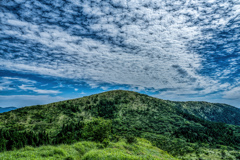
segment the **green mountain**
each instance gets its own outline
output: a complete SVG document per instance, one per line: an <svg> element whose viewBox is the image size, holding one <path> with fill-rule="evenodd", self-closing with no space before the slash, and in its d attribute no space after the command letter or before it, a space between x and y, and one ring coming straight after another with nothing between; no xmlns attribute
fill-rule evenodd
<svg viewBox="0 0 240 160"><path fill-rule="evenodd" d="M203 119L216 122L220 122L230 124L236 125L240 125L240 109L226 104L217 103L201 102L196 102L192 101L186 102L178 102L168 101L169 104L177 107L182 111L196 116Z"/></svg>
<svg viewBox="0 0 240 160"><path fill-rule="evenodd" d="M106 148L112 143L120 141L123 139L130 144L134 143L138 144L136 137L147 139L153 145L180 159L240 159L240 127L236 125L232 125L208 121L206 120L222 121L214 109L216 103L209 107L206 102L175 102L167 101L130 91L115 90L77 99L70 100L54 103L21 108L8 112L0 114L0 134L3 138L0 141L0 150L9 150L21 148L27 145L37 146L44 145L56 145L64 143L72 144L81 141L91 141L98 142ZM224 116L228 123L237 123L232 116L228 117L229 113ZM220 109L226 106L216 105ZM235 108L229 107L230 110ZM199 114L196 110L200 110ZM221 112L222 116L225 113ZM215 118L211 119L212 118L215 114Z"/></svg>

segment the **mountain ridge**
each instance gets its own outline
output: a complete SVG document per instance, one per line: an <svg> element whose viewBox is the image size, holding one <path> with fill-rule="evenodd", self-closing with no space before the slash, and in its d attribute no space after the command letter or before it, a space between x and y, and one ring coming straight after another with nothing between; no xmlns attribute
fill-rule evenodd
<svg viewBox="0 0 240 160"><path fill-rule="evenodd" d="M179 108L182 111L196 116L203 119L215 122L219 122L236 125L240 125L240 118L239 120L240 114L240 109L236 107L227 104L221 103L214 103L202 101L189 101L183 102L173 101L169 101L168 103Z"/></svg>
<svg viewBox="0 0 240 160"><path fill-rule="evenodd" d="M109 91L91 95L89 96L83 96L86 97L108 93L113 93L119 91L128 93L129 92L136 93L148 96L162 101L176 107L182 111L196 116L205 120L216 122L220 122L230 124L236 125L240 125L240 108L227 104L223 103L215 103L204 101L177 101L165 100L160 98L154 97L144 94L132 91L124 90L111 90L113 91ZM210 110L208 109L212 109L213 113L206 113ZM199 106L201 107L206 107L204 108L198 109L199 104L204 104ZM76 100L81 98L76 98L74 99L69 99L72 100ZM65 100L62 102L66 101L70 101L68 100ZM210 108L207 107L212 107ZM226 117L223 116L228 116Z"/></svg>
<svg viewBox="0 0 240 160"><path fill-rule="evenodd" d="M240 126L208 121L189 113L183 111L179 106L190 107L184 103L177 103L156 98L135 92L119 90L116 90L75 99L62 101L44 105L39 105L21 108L8 112L0 114L0 129L8 130L11 133L19 132L18 134L22 136L35 133L42 133L39 135L45 135L50 141L44 141L39 144L51 143L50 144L74 142L81 137L81 130L84 130L84 123L87 127L89 123L97 124L99 120L92 122L95 118L101 118L112 124L110 137L121 137L127 135L144 138L150 141L155 146L171 154L180 158L193 157L199 158L200 152L202 157L206 157L215 156L219 158L220 153L227 148L231 157L236 157L240 156L239 150L240 138ZM214 149L214 152L204 153ZM83 134L81 138L87 138ZM13 139L12 142L17 141Z"/></svg>
<svg viewBox="0 0 240 160"><path fill-rule="evenodd" d="M111 90L113 91L109 91L82 97L78 98L70 99L62 101L51 103L49 104L53 104L63 102L73 101L78 100L82 98L98 95L109 93L114 93L120 91L120 92L129 93L141 94L152 98L155 98L174 107L176 107L182 111L193 115L205 120L216 122L220 122L228 124L239 125L240 125L240 119L237 117L240 117L240 108L227 104L223 103L215 103L204 101L176 101L166 100L159 98L154 97L144 94L132 91L124 90ZM11 109L7 111L18 109L19 108L13 107L8 107L6 108ZM1 106L0 108L0 113L4 113L2 112L1 111ZM39 106L43 106L41 105L36 105ZM28 107L32 107L30 106L25 106ZM203 105L198 105L201 104Z"/></svg>
<svg viewBox="0 0 240 160"><path fill-rule="evenodd" d="M8 112L9 111L17 109L17 108L12 106L10 107L0 107L0 113Z"/></svg>

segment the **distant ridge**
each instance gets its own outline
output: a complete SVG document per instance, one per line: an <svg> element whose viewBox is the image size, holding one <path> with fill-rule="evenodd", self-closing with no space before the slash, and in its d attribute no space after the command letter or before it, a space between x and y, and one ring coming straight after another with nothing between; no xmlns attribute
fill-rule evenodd
<svg viewBox="0 0 240 160"><path fill-rule="evenodd" d="M16 107L0 107L0 113L8 112L9 111L17 109Z"/></svg>
<svg viewBox="0 0 240 160"><path fill-rule="evenodd" d="M209 120L207 121L219 122L236 125L239 125L240 127L240 109L236 107L227 104L219 103L212 103L201 101L196 101L180 102L168 101L169 104L178 108L182 111L196 116L202 119Z"/></svg>

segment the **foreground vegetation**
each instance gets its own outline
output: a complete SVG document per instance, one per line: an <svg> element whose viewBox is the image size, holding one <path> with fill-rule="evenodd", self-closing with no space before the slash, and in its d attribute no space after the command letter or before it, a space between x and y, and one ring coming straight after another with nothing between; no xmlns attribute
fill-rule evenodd
<svg viewBox="0 0 240 160"><path fill-rule="evenodd" d="M156 147L153 147L150 142L144 139L139 139L134 143L131 144L127 143L125 139L122 139L117 142L110 142L107 147L104 147L104 144L95 142L85 141L75 143L70 145L64 144L59 145L55 146L43 146L34 148L30 146L27 146L19 150L0 153L0 159L5 160L11 160L15 159L22 160L32 160L30 159L39 160L61 159L70 160L100 160L98 159L105 160L146 160L153 160L151 159L159 160L163 159L168 160L175 160L175 158L170 155L166 152L163 151Z"/></svg>
<svg viewBox="0 0 240 160"><path fill-rule="evenodd" d="M125 139L130 143L134 144L137 136L148 140L155 146L180 159L240 159L240 127L235 125L206 121L207 118L200 118L201 116L208 117L214 116L215 112L210 106L208 113L204 108L200 115L195 114L196 110L202 102L187 111L184 110L187 108L185 102L174 102L166 101L134 92L122 91L111 91L77 99L54 103L46 105L26 107L9 112L0 114L0 134L2 138L0 140L0 150L3 151L19 149L30 145L36 147L43 145L71 144L83 141L92 141L92 143L99 143L103 145L101 151L109 155L114 154L114 149L109 149L109 145L121 139ZM96 151L90 153L96 156L101 152ZM232 122L236 119L228 116L229 122ZM1 154L14 153L12 152L5 152ZM125 155L124 151L118 152ZM194 112L192 115L188 112ZM203 108L208 106L202 105ZM97 159L105 159L101 157Z"/></svg>

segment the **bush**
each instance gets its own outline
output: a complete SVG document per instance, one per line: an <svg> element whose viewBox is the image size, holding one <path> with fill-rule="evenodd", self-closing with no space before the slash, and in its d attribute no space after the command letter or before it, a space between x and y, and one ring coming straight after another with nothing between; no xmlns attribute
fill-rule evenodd
<svg viewBox="0 0 240 160"><path fill-rule="evenodd" d="M74 158L72 157L67 157L63 160L74 160Z"/></svg>
<svg viewBox="0 0 240 160"><path fill-rule="evenodd" d="M103 142L102 142L104 147L106 148L109 144L110 140L108 139L104 139Z"/></svg>
<svg viewBox="0 0 240 160"><path fill-rule="evenodd" d="M103 142L105 139L109 139L109 136L111 132L111 121L109 120L105 120L102 118L94 118L93 120L86 122L84 127L83 130L83 138L90 140L99 142Z"/></svg>
<svg viewBox="0 0 240 160"><path fill-rule="evenodd" d="M127 141L127 143L132 144L132 143L136 143L137 141L136 137L135 137L131 135L126 135L125 137Z"/></svg>

